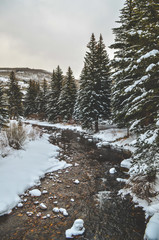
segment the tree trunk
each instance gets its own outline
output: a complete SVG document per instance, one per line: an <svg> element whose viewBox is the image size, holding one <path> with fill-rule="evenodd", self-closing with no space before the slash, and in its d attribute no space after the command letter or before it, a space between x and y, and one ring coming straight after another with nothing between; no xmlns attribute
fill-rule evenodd
<svg viewBox="0 0 159 240"><path fill-rule="evenodd" d="M98 116L95 122L95 132L96 134L99 130L98 123Z"/></svg>
<svg viewBox="0 0 159 240"><path fill-rule="evenodd" d="M130 136L129 131L129 127L127 127L127 137L129 137Z"/></svg>

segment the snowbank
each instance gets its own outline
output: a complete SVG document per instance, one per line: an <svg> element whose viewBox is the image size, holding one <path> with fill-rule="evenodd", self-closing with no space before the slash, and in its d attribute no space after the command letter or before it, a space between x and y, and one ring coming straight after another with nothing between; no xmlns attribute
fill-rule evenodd
<svg viewBox="0 0 159 240"><path fill-rule="evenodd" d="M155 213L150 219L146 227L144 238L144 240L159 240L159 213Z"/></svg>
<svg viewBox="0 0 159 240"><path fill-rule="evenodd" d="M77 131L84 132L84 131L81 126L76 125L60 124L61 123L53 124L49 123L45 121L31 120L28 120L24 121L24 122L32 124L35 124L39 126L48 127L52 127L60 129L67 129L75 131L75 130Z"/></svg>
<svg viewBox="0 0 159 240"><path fill-rule="evenodd" d="M24 193L25 190L33 186L38 182L40 178L44 176L45 173L54 171L65 168L71 166L64 161L60 161L57 159L59 148L53 145L48 142L48 135L44 134L42 138L32 141L28 142L25 146L25 150L13 150L11 154L4 158L0 157L0 216L9 213L11 209L15 207L19 203L20 199L19 195Z"/></svg>
<svg viewBox="0 0 159 240"><path fill-rule="evenodd" d="M121 167L125 168L130 169L130 168L132 165L132 159L130 158L128 159L124 159L120 164Z"/></svg>

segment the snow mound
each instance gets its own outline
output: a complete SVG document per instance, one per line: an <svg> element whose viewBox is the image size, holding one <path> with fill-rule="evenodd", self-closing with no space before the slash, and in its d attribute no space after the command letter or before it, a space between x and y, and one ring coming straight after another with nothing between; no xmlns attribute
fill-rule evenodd
<svg viewBox="0 0 159 240"><path fill-rule="evenodd" d="M147 224L144 237L144 240L159 240L159 213L155 213L150 219L148 223Z"/></svg>
<svg viewBox="0 0 159 240"><path fill-rule="evenodd" d="M133 160L130 158L128 159L124 159L120 164L121 167L125 168L130 169L130 168L132 164L131 161Z"/></svg>
<svg viewBox="0 0 159 240"><path fill-rule="evenodd" d="M117 172L115 168L111 168L109 171L110 174L113 174Z"/></svg>
<svg viewBox="0 0 159 240"><path fill-rule="evenodd" d="M79 184L80 182L77 178L74 182L74 184Z"/></svg>
<svg viewBox="0 0 159 240"><path fill-rule="evenodd" d="M32 197L42 196L41 195L41 191L37 189L32 189L34 190L30 190L29 193Z"/></svg>
<svg viewBox="0 0 159 240"><path fill-rule="evenodd" d="M81 219L76 219L74 222L73 227L65 231L66 238L73 238L73 236L75 236L82 235L85 231L85 229L83 225L84 225L84 221Z"/></svg>

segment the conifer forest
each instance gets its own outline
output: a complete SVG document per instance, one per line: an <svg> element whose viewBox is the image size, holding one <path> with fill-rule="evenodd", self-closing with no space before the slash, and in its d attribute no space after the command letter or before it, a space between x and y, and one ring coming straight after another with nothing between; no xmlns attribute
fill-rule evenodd
<svg viewBox="0 0 159 240"><path fill-rule="evenodd" d="M2 158L4 162L11 153L7 153L8 146L19 152L25 149L24 138L27 139L29 135L24 128L23 124L33 123L38 126L38 122L44 122L51 126L70 126L70 129L80 127L81 134L87 134L90 142L94 139L103 136L101 145L96 143L97 147L113 149L112 151L118 151L121 146L121 141L124 144L120 154L121 160L125 159L123 164L120 168L127 169L127 176L124 180L126 184L121 186L119 192L124 196L129 193L134 202L138 202L147 216L143 222L144 233L137 237L137 235L125 235L125 238L121 235L112 231L105 233L100 230L97 234L87 230L87 226L91 229L86 219L86 235L84 235L83 219L78 219L81 228L75 227L75 222L71 229L66 231L66 239L74 239L75 235L81 239L97 240L112 239L135 239L155 240L159 239L159 192L159 72L159 4L158 0L125 0L124 6L120 11L118 26L112 29L114 40L110 46L105 45L102 33L98 36L92 33L88 42L79 79L75 78L73 70L69 65L65 74L59 64L52 72L50 81L44 78L39 80L35 79L31 79L27 81L25 90L22 89L16 69L10 69L7 83L0 82L0 169ZM11 209L20 201L15 200L15 204L7 203L9 207L3 207L3 201L0 196L0 217L7 213ZM60 240L65 238L51 235L39 238L38 239L49 239ZM56 208L56 202L53 212L61 212L64 216L68 215L66 209L60 210ZM113 59L110 59L107 51L107 47L113 50L114 54ZM117 174L115 166L108 171L110 175ZM38 238L30 236L22 239L36 239ZM50 140L54 145L53 137L55 133L50 136ZM80 184L80 181L74 179L74 184ZM65 169L65 167L60 165L58 169ZM16 132L10 132L11 127ZM46 209L41 204L40 209ZM4 236L4 240L11 239ZM122 153L127 155L127 157L123 157ZM36 146L40 153L40 147ZM34 187L31 183L28 187ZM103 221L102 226L106 228ZM60 140L60 145L64 140ZM56 154L54 153L54 157L56 160ZM82 218L82 214L77 218ZM118 137L114 138L118 133Z"/></svg>

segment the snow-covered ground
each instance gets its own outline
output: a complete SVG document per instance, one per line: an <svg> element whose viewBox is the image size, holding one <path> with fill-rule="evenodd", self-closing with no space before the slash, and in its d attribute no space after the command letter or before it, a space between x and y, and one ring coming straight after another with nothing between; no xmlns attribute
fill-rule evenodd
<svg viewBox="0 0 159 240"><path fill-rule="evenodd" d="M61 129L65 129L63 130L67 129L71 129L69 130L84 132L84 130L80 127L82 126L75 125L61 124L59 123L55 124L49 123L46 121L30 120L25 120L24 122L31 124L35 124L39 126L47 127L51 127Z"/></svg>
<svg viewBox="0 0 159 240"><path fill-rule="evenodd" d="M0 156L0 216L9 213L20 201L20 195L24 193L26 189L27 189L39 183L40 178L44 176L46 173L54 171L65 168L71 166L64 161L60 161L57 159L59 151L59 148L49 143L48 139L49 135L43 134L42 138L38 138L35 140L26 142L23 150L16 150L10 149L9 155L5 157Z"/></svg>

